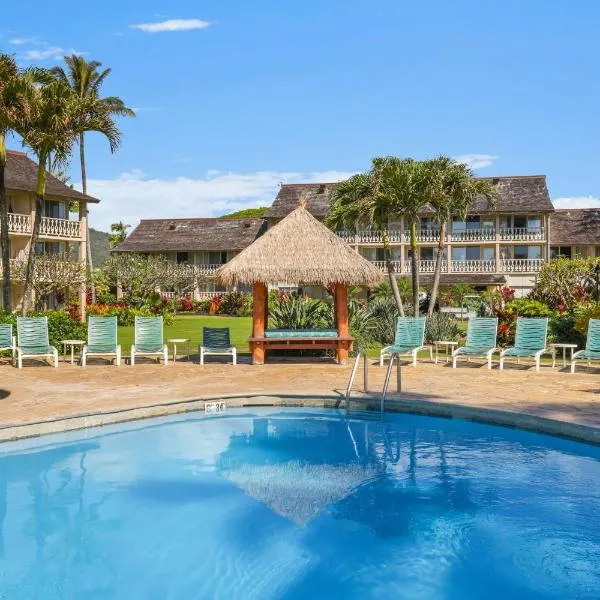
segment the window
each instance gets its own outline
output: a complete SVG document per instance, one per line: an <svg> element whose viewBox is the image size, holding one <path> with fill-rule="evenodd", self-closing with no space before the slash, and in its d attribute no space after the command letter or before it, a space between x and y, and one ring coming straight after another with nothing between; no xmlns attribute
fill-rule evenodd
<svg viewBox="0 0 600 600"><path fill-rule="evenodd" d="M453 218L452 223L452 232L457 233L458 233L462 232L466 230L466 223L463 221L456 218Z"/></svg>
<svg viewBox="0 0 600 600"><path fill-rule="evenodd" d="M466 229L469 230L477 230L481 228L480 217L478 216L467 216L466 223Z"/></svg>
<svg viewBox="0 0 600 600"><path fill-rule="evenodd" d="M542 247L538 245L530 245L532 246L528 246L528 259L533 260L537 260L542 259Z"/></svg>
<svg viewBox="0 0 600 600"><path fill-rule="evenodd" d="M516 229L525 229L527 226L527 216L523 215L514 215L513 218L513 227Z"/></svg>
<svg viewBox="0 0 600 600"><path fill-rule="evenodd" d="M374 248L360 248L359 251L362 256L367 260L372 261L376 260L376 249Z"/></svg>
<svg viewBox="0 0 600 600"><path fill-rule="evenodd" d="M43 216L54 218L66 219L65 207L65 203L51 200L46 200L44 204Z"/></svg>
<svg viewBox="0 0 600 600"><path fill-rule="evenodd" d="M485 261L491 261L495 259L495 249L492 247L486 247L482 248L482 259Z"/></svg>
<svg viewBox="0 0 600 600"><path fill-rule="evenodd" d="M431 231L437 229L437 224L432 217L421 217L420 222L420 229L423 231Z"/></svg>
<svg viewBox="0 0 600 600"><path fill-rule="evenodd" d="M506 215L501 215L499 219L499 225L501 229L510 229L511 227L511 220L510 216Z"/></svg>
<svg viewBox="0 0 600 600"><path fill-rule="evenodd" d="M527 217L527 227L530 232L537 232L541 231L542 225L541 217L536 215L531 215Z"/></svg>
<svg viewBox="0 0 600 600"><path fill-rule="evenodd" d="M379 261L386 261L385 250L384 248L376 248L376 260Z"/></svg>
<svg viewBox="0 0 600 600"><path fill-rule="evenodd" d="M555 258L560 257L571 258L571 246L552 246L550 249L550 257Z"/></svg>
<svg viewBox="0 0 600 600"><path fill-rule="evenodd" d="M528 257L528 247L526 246L514 246L513 249L513 258L518 259L527 259Z"/></svg>
<svg viewBox="0 0 600 600"><path fill-rule="evenodd" d="M188 252L177 252L176 259L177 264L185 264L189 263L189 256Z"/></svg>
<svg viewBox="0 0 600 600"><path fill-rule="evenodd" d="M422 247L420 250L420 256L421 260L434 260L434 248L432 247Z"/></svg>
<svg viewBox="0 0 600 600"><path fill-rule="evenodd" d="M452 252L451 256L453 261L474 260L480 260L480 254L481 254L479 246L452 246Z"/></svg>
<svg viewBox="0 0 600 600"><path fill-rule="evenodd" d="M481 228L485 230L490 230L495 228L495 220L491 217L483 217L481 221Z"/></svg>

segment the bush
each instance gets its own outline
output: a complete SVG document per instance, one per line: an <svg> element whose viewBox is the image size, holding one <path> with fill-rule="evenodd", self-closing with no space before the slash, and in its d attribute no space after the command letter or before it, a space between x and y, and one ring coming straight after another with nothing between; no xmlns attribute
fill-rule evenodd
<svg viewBox="0 0 600 600"><path fill-rule="evenodd" d="M396 325L399 314L395 301L392 297L380 297L373 300L367 305L367 309L370 313L375 323L373 334L374 340L385 346L393 343L395 337Z"/></svg>
<svg viewBox="0 0 600 600"><path fill-rule="evenodd" d="M48 320L48 329L50 344L61 350L61 341L67 339L76 339L87 340L87 325L80 322L74 319L64 310L54 310L52 311L38 311L29 313L28 316L46 316ZM12 313L0 312L0 323L12 323L16 336L17 313Z"/></svg>
<svg viewBox="0 0 600 600"><path fill-rule="evenodd" d="M327 328L332 326L333 320L333 310L331 305L323 300L307 298L290 295L283 295L273 302L270 311L270 328L298 329Z"/></svg>
<svg viewBox="0 0 600 600"><path fill-rule="evenodd" d="M580 348L585 345L586 336L575 329L575 318L573 315L565 314L555 314L549 321L548 336L550 342L559 343L566 343L577 344Z"/></svg>
<svg viewBox="0 0 600 600"><path fill-rule="evenodd" d="M575 308L575 316L574 329L581 335L584 340L586 339L590 319L600 319L600 303L594 302L595 303L582 304Z"/></svg>
<svg viewBox="0 0 600 600"><path fill-rule="evenodd" d="M221 300L216 312L222 314L236 316L248 316L252 310L252 296L242 292L229 292L222 295Z"/></svg>
<svg viewBox="0 0 600 600"><path fill-rule="evenodd" d="M195 311L200 313L207 314L211 311L210 310L212 304L212 300L208 298L199 301L195 303Z"/></svg>
<svg viewBox="0 0 600 600"><path fill-rule="evenodd" d="M425 339L429 344L437 340L452 341L456 339L461 334L461 330L454 316L448 313L434 313L426 319Z"/></svg>
<svg viewBox="0 0 600 600"><path fill-rule="evenodd" d="M120 304L116 305L100 304L93 304L88 306L87 310L89 315L94 316L116 316L118 325L121 326L134 326L135 316L162 316L165 325L171 324L174 317L172 309L168 305L157 307L152 307L145 305L139 308L129 307Z"/></svg>
<svg viewBox="0 0 600 600"><path fill-rule="evenodd" d="M178 299L176 306L178 311L183 312L191 312L195 310L195 305L193 300L190 296Z"/></svg>

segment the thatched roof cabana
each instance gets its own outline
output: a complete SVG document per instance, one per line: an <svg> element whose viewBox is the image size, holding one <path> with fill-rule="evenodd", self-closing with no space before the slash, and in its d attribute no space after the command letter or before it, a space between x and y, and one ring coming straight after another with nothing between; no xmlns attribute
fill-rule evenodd
<svg viewBox="0 0 600 600"><path fill-rule="evenodd" d="M373 285L382 281L384 274L310 214L302 201L301 205L216 272L217 281L227 285L253 285L253 334L249 341L254 364L263 364L267 349L335 349L338 362L345 363L353 339L349 334L348 301L348 285ZM337 328L333 336L313 331L295 332L265 332L268 319L268 304L267 285L281 282L309 285L314 284L328 287L334 291L336 323Z"/></svg>
<svg viewBox="0 0 600 600"><path fill-rule="evenodd" d="M354 285L374 285L382 282L383 276L381 271L361 256L338 236L310 214L302 204L216 272L217 280L226 285L285 282L329 286L337 284Z"/></svg>

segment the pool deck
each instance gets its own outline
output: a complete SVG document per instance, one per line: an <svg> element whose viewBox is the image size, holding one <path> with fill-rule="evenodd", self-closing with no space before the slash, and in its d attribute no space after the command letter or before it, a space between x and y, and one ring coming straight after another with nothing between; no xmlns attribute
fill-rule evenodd
<svg viewBox="0 0 600 600"><path fill-rule="evenodd" d="M272 363L257 367L242 363L235 367L220 361L200 367L197 363L183 361L165 366L152 363L116 366L94 364L84 368L61 362L58 369L43 365L31 365L19 370L5 362L0 365L0 441L145 417L202 409L204 399L229 398L228 405L304 403L302 398L316 398L314 404L332 406L345 390L351 368L350 364L343 367L330 363ZM554 433L600 443L600 370L582 368L573 376L565 370L543 366L540 373L523 366L510 366L501 372L495 367L490 372L479 363L462 363L455 371L445 364L436 365L425 361L415 367L403 366L403 394L390 396L389 407L398 410L470 418ZM376 398L382 386L385 370L372 362L369 369L369 397ZM362 368L355 381L358 398L362 379Z"/></svg>

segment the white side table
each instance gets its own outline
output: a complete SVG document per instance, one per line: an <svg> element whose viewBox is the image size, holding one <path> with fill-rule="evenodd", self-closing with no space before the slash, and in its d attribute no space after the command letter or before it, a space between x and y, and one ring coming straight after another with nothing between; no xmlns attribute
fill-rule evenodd
<svg viewBox="0 0 600 600"><path fill-rule="evenodd" d="M558 349L562 348L563 367L566 367L566 350L570 348L571 354L571 361L574 353L577 348L577 344L568 344L554 343L550 345L552 352L552 368L554 368L556 363L556 354Z"/></svg>
<svg viewBox="0 0 600 600"><path fill-rule="evenodd" d="M449 341L440 340L434 341L435 351L435 364L439 363L438 362L439 347L441 346L445 348L445 362L448 363L450 356L454 350L454 348L458 346L458 341Z"/></svg>
<svg viewBox="0 0 600 600"><path fill-rule="evenodd" d="M177 359L177 344L181 344L185 343L187 352L187 360L189 360L190 350L190 345L191 339L187 338L171 338L166 341L172 344L173 348L173 362L175 363Z"/></svg>
<svg viewBox="0 0 600 600"><path fill-rule="evenodd" d="M87 343L83 340L76 340L70 339L68 340L62 340L61 343L63 347L63 354L64 362L66 362L67 352L66 350L67 346L70 346L70 364L73 365L74 363L74 352L75 346L80 346L80 354L81 352L81 347Z"/></svg>

